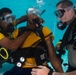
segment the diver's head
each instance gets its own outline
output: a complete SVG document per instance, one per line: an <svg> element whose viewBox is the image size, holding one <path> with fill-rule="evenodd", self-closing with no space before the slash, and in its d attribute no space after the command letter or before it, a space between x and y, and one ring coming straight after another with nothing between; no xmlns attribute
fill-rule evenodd
<svg viewBox="0 0 76 75"><path fill-rule="evenodd" d="M28 14L28 23L33 24L40 24L44 23L44 20L40 17L36 15L32 14Z"/></svg>
<svg viewBox="0 0 76 75"><path fill-rule="evenodd" d="M67 23L70 22L74 17L75 19L75 10L72 2L68 0L66 0L58 2L56 6L57 10L56 9L55 14L62 23L67 22Z"/></svg>
<svg viewBox="0 0 76 75"><path fill-rule="evenodd" d="M45 11L45 10L42 12L38 9L35 7L30 7L32 8L28 8L27 13L27 15L29 15L28 19L29 17L28 22L30 24L36 25L36 24L40 25L45 21L40 17Z"/></svg>
<svg viewBox="0 0 76 75"><path fill-rule="evenodd" d="M66 25L69 25L73 20L76 16L74 7L72 2L68 0L63 0L65 1L61 1L56 4L56 11L54 12L56 16L56 17L61 21L57 23L57 25L58 29L62 30L66 28Z"/></svg>
<svg viewBox="0 0 76 75"><path fill-rule="evenodd" d="M28 18L27 23L28 26L33 27L30 29L36 29L34 28L38 27L42 25L43 22L44 24L44 20L40 17L36 15L32 14L28 14Z"/></svg>
<svg viewBox="0 0 76 75"><path fill-rule="evenodd" d="M10 13L11 14L12 14L12 10L8 8L5 7L5 8L0 9L0 18L1 16L5 16L5 15Z"/></svg>
<svg viewBox="0 0 76 75"><path fill-rule="evenodd" d="M15 19L15 15L12 15L12 10L8 8L3 8L1 9L0 10L0 19L1 19L8 24L13 22Z"/></svg>
<svg viewBox="0 0 76 75"><path fill-rule="evenodd" d="M15 18L14 14L13 16L12 14L12 10L11 10L8 8L3 8L1 9L0 10L0 29L3 29L5 31L10 29L11 30L14 28L11 23L12 23ZM13 28L11 29L7 27L9 27Z"/></svg>

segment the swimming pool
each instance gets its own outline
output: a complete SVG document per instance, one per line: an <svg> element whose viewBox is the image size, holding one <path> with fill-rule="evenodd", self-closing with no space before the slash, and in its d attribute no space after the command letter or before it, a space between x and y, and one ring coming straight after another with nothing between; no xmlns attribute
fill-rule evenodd
<svg viewBox="0 0 76 75"><path fill-rule="evenodd" d="M61 39L64 32L65 31L62 31L58 30L56 25L58 21L54 14L55 9L56 10L55 6L56 4L59 0L47 0L49 1L43 0L24 0L26 1L18 0L0 0L0 8L6 7L10 7L8 8L12 9L14 15L16 15L16 19L17 18L25 14L26 14L27 9L31 7L35 7L39 9L40 11L41 12L45 10L45 11L41 16L45 21L46 22L42 25L49 27L47 28L51 28L50 29L53 33L55 37L54 41L54 45L56 45L57 42ZM0 68L0 75L4 72L8 70L13 67L13 64L4 63L2 68ZM66 51L66 54L61 57L64 59L64 63L67 63L68 59L67 58L68 51ZM65 72L67 70L67 66L62 65ZM26 24L24 23L20 24L19 23L18 27L24 26ZM74 0L73 1L75 5L75 3L76 1Z"/></svg>

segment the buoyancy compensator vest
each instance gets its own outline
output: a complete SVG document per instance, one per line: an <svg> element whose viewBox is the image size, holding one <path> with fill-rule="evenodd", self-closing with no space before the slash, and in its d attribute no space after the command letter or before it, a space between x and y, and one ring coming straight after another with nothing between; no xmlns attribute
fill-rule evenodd
<svg viewBox="0 0 76 75"><path fill-rule="evenodd" d="M60 39L61 43L60 47L58 51L59 52L58 57L62 60L61 56L65 54L65 49L66 49L68 44L74 44L74 50L76 48L75 44L76 46L76 41L75 43L76 39L75 40L76 35L75 32L76 34L76 17L69 25L66 30L64 34L62 39L61 40ZM69 41L70 34L71 36L71 39ZM72 34L73 35L71 35L71 34Z"/></svg>
<svg viewBox="0 0 76 75"><path fill-rule="evenodd" d="M37 66L38 65L43 65L43 63L46 64L48 60L47 58L48 56L47 57L48 53L47 48L45 41L44 36L42 32L42 30L43 26L41 24L39 27L34 30L31 30L31 31L35 32L37 36L41 37L41 40L43 41L39 42L39 44L34 48L32 48L33 45L37 43L36 42L30 47L26 48L18 48L18 50L14 51L11 52L8 62L10 63L14 63L16 66L21 67L22 67L24 63L26 60L26 58L30 58L31 57L35 58ZM18 36L21 36L19 35L23 34L24 31L30 30L31 29L27 29L26 27L21 27L20 29L19 27L19 32Z"/></svg>
<svg viewBox="0 0 76 75"><path fill-rule="evenodd" d="M69 25L67 29L66 30L66 31L63 36L62 41L60 48L62 51L63 49L63 48L69 44L70 42L71 44L71 41L73 38L69 41L68 39L69 39L71 32L73 33L71 34L74 35L74 33L76 22L76 17ZM71 36L73 37L75 36Z"/></svg>
<svg viewBox="0 0 76 75"><path fill-rule="evenodd" d="M1 46L0 46L0 67L2 67L2 64L8 60L10 52L11 53L11 50L9 50ZM0 33L4 34L5 36L9 38L11 36L12 32L6 32L0 27ZM10 34L9 33L10 33ZM8 35L9 34L9 35ZM11 38L12 39L12 38Z"/></svg>

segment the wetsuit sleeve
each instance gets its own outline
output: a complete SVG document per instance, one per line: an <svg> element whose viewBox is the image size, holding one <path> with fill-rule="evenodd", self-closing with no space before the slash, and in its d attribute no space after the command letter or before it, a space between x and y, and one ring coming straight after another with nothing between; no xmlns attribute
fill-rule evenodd
<svg viewBox="0 0 76 75"><path fill-rule="evenodd" d="M18 35L18 29L14 30L13 35L12 33L12 38L16 38Z"/></svg>
<svg viewBox="0 0 76 75"><path fill-rule="evenodd" d="M53 41L54 39L54 37L51 30L49 28L45 27L43 27L42 31L45 37L45 41L46 40L51 36Z"/></svg>
<svg viewBox="0 0 76 75"><path fill-rule="evenodd" d="M5 36L1 33L0 34L0 40L2 40Z"/></svg>

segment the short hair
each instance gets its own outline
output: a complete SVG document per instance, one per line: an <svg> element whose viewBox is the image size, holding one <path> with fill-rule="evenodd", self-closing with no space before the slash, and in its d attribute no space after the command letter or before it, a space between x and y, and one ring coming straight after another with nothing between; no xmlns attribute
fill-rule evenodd
<svg viewBox="0 0 76 75"><path fill-rule="evenodd" d="M56 7L61 4L61 7L64 8L69 7L67 6L72 6L73 4L74 3L69 0L63 0L59 2L56 4Z"/></svg>
<svg viewBox="0 0 76 75"><path fill-rule="evenodd" d="M12 10L8 8L4 7L5 8L0 9L0 16L2 16L4 12L7 12L12 13Z"/></svg>

